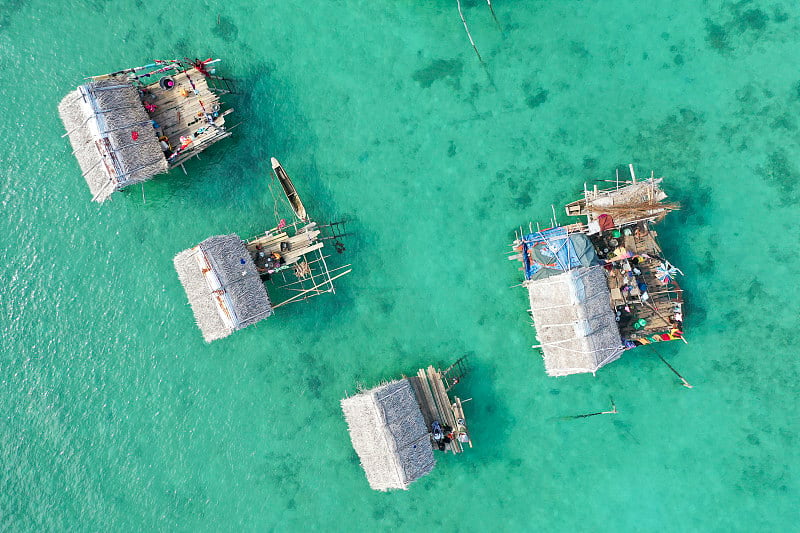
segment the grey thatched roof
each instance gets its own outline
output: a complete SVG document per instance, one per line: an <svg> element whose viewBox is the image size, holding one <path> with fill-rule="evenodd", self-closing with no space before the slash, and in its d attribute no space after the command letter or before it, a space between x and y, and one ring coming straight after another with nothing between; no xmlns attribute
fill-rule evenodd
<svg viewBox="0 0 800 533"><path fill-rule="evenodd" d="M371 488L383 491L391 489L407 489L409 484L431 471L435 464L429 432L409 381L405 378L380 386L345 399L341 403L354 448L360 459Z"/></svg>
<svg viewBox="0 0 800 533"><path fill-rule="evenodd" d="M179 253L174 260L175 267L186 292L197 322L207 343L223 337L235 331L256 323L270 316L273 312L266 289L242 240L235 234L210 237L196 247ZM211 270L204 274L204 269Z"/></svg>
<svg viewBox="0 0 800 533"><path fill-rule="evenodd" d="M618 358L624 350L611 301L606 275L601 267L582 267L543 279L524 282L528 290L534 324L543 353L547 373L555 377L576 373L595 372L604 365Z"/></svg>
<svg viewBox="0 0 800 533"><path fill-rule="evenodd" d="M144 181L159 173L167 172L168 166L150 119L139 97L138 89L122 76L86 83L69 94L59 103L59 113L69 136L72 147L94 199L102 202L115 191L132 184ZM133 140L133 131L139 136Z"/></svg>

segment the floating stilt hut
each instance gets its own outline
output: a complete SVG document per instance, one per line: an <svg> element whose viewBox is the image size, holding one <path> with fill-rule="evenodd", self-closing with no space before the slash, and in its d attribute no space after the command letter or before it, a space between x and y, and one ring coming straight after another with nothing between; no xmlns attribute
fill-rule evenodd
<svg viewBox="0 0 800 533"><path fill-rule="evenodd" d="M522 285L528 292L533 323L544 360L547 373L553 377L588 372L594 373L603 366L619 358L625 350L649 343L683 339L683 292L675 278L682 273L664 257L654 225L678 205L665 202L667 196L661 188L662 179L650 178L637 181L634 170L630 164L630 180L620 181L618 173L613 188L584 188L583 198L565 206L567 215L585 217L585 221L560 226L555 219L555 211L549 228L518 232L509 259L521 261L524 278Z"/></svg>
<svg viewBox="0 0 800 533"><path fill-rule="evenodd" d="M468 432L462 404L469 401L447 395L453 386L458 383L466 371L464 357L443 371L432 366L418 371L417 375L389 382L343 399L341 404L354 448L360 460L371 488L376 490L405 489L415 480L431 472L435 464L434 451L461 453L465 446L472 447L472 441Z"/></svg>
<svg viewBox="0 0 800 533"><path fill-rule="evenodd" d="M330 269L326 261L329 257L324 250L325 241L332 239L338 252L344 249L339 239L345 235L342 222L320 225L309 218L292 182L277 160L273 158L273 170L283 189L294 214L293 222L281 218L275 227L246 241L233 234L210 237L194 247L179 253L173 260L204 339L208 342L225 337L238 330L268 318L282 305L307 299L325 293L335 293L334 280L350 272L350 264ZM282 296L278 301L271 299L267 290L267 281Z"/></svg>
<svg viewBox="0 0 800 533"><path fill-rule="evenodd" d="M181 164L232 133L225 127L225 117L233 109L223 110L219 97L233 91L230 80L216 75L214 65L219 59L201 60L157 60L150 64L90 78L65 97L59 105L59 113L66 129L75 155L95 201L104 202L114 192L149 179Z"/></svg>

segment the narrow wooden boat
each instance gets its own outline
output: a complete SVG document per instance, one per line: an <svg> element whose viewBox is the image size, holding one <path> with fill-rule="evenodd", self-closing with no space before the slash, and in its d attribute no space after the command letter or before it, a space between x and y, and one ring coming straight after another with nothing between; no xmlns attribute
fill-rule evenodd
<svg viewBox="0 0 800 533"><path fill-rule="evenodd" d="M307 220L307 216L305 208L290 178L276 158L272 157L271 162L273 170L279 181L294 212L299 219L304 221Z"/></svg>

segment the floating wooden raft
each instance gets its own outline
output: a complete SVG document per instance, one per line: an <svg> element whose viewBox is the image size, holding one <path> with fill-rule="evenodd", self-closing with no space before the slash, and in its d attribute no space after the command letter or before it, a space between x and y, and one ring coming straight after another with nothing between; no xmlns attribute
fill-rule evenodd
<svg viewBox="0 0 800 533"><path fill-rule="evenodd" d="M194 68L171 75L175 85L169 89L162 89L157 82L146 87L155 98L152 102L157 108L149 116L158 123L164 136L168 137L170 145L174 148L180 146L182 137L193 137L193 141L189 149L174 158L170 162L170 166L174 167L202 151L212 144L232 134L224 128L224 117L234 110L228 109L220 113L214 120L213 125L208 124L205 118L206 114L219 111L220 103L218 95L210 90L206 77ZM195 136L196 131L205 128L204 133ZM182 91L188 96L181 96Z"/></svg>

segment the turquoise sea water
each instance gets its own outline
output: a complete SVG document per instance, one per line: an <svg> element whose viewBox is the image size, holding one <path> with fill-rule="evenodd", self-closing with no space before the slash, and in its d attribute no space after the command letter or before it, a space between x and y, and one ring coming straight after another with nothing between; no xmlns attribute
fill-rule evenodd
<svg viewBox="0 0 800 533"><path fill-rule="evenodd" d="M800 7L790 2L494 1L502 34L482 1L464 1L464 11L486 67L469 47L454 1L194 2L187 3L0 0L1 201L0 530L19 531L431 531L788 531L798 527L798 310L800 154L798 147ZM631 351L596 375L548 378L536 353L517 267L504 257L516 226L550 218L550 207L576 198L585 182L612 177L617 165L666 176L665 189L684 209L667 217L660 230L664 252L685 272L687 345L669 342L656 348L696 386L687 391L648 350ZM86 76L183 55L224 58L219 70L238 81L239 94L230 98L236 134L186 165L189 176L173 172L121 194L105 205L93 205L56 113L57 102ZM320 219L351 218L347 253L333 260L355 264L336 294L279 309L275 317L208 346L203 342L170 259L213 233L253 234L275 223L266 177L271 154L280 158L312 213ZM405 492L371 492L350 443L338 403L345 392L465 354L470 352L473 372L460 386L476 448L458 457L440 456L436 469ZM565 422L558 417L607 409L612 395L620 414Z"/></svg>

